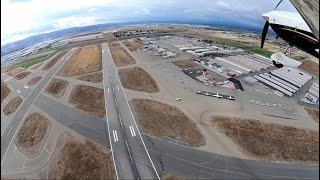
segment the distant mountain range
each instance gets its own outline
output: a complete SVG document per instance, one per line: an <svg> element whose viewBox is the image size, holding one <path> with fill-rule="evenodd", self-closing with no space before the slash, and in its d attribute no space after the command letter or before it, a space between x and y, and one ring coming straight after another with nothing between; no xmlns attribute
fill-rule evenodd
<svg viewBox="0 0 320 180"><path fill-rule="evenodd" d="M32 45L43 41L50 40L62 37L64 36L76 34L84 32L102 29L107 28L120 26L137 24L154 23L167 23L165 22L143 22L139 21L141 22L132 22L114 23L110 23L94 25L79 27L75 27L56 31L37 35L31 36L22 40L19 40L14 42L8 43L2 46L1 47L1 56L5 55L12 52L19 50ZM166 22L168 23L187 24L208 25L212 25L214 24L201 23L179 22ZM236 27L239 28L253 31L257 31L257 29L249 29L245 27Z"/></svg>

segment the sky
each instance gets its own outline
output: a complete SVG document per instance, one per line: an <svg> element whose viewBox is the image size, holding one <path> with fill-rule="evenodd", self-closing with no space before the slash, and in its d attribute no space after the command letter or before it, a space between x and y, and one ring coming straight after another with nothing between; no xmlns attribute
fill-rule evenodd
<svg viewBox="0 0 320 180"><path fill-rule="evenodd" d="M234 23L252 27L258 27L263 26L264 21L261 17L261 13L273 10L279 0L184 0L91 0L1 0L1 46L7 43L23 39L33 35L74 27L106 23L141 21L188 21L211 22L230 23ZM289 0L284 0L277 10L291 11L296 12L295 8L290 4Z"/></svg>

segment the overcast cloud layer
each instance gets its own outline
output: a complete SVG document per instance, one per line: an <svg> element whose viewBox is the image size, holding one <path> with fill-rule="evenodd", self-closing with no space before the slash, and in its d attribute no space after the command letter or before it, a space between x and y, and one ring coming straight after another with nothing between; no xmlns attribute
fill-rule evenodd
<svg viewBox="0 0 320 180"><path fill-rule="evenodd" d="M122 22L139 21L144 20L148 21L152 20L161 21L173 21L178 20L183 21L232 22L253 27L258 27L262 25L263 21L261 17L261 13L273 10L279 0L184 0L91 0L1 0L1 45L18 40L23 39L29 36L72 27L106 23ZM295 11L295 8L290 4L289 0L284 0L282 4L279 6L278 10Z"/></svg>

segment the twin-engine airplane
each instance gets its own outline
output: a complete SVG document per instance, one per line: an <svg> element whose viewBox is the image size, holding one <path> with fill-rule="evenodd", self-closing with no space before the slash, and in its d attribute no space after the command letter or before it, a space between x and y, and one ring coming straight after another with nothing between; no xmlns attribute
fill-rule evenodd
<svg viewBox="0 0 320 180"><path fill-rule="evenodd" d="M263 29L261 40L261 49L263 47L268 30L269 25L277 35L277 39L279 37L288 43L288 46L285 53L280 52L274 53L271 57L273 63L276 67L280 68L284 66L297 67L302 63L287 56L290 54L290 48L294 46L308 53L309 54L319 58L319 0L290 0L299 13L280 11L276 11L276 10L268 12L262 14L262 16L266 21L265 25ZM275 9L276 9L283 0L281 0L278 4Z"/></svg>

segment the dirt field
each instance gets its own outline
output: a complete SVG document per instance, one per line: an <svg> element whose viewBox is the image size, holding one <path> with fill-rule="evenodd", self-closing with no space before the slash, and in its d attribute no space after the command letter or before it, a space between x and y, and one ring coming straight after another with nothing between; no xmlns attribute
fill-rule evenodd
<svg viewBox="0 0 320 180"><path fill-rule="evenodd" d="M317 76L318 78L319 76L319 63L317 63L311 60L305 60L307 61L303 61L301 65L298 67L312 74Z"/></svg>
<svg viewBox="0 0 320 180"><path fill-rule="evenodd" d="M34 70L38 69L43 63L39 63L41 64L36 65L30 69Z"/></svg>
<svg viewBox="0 0 320 180"><path fill-rule="evenodd" d="M316 121L317 122L319 122L319 109L307 108L305 108L312 119Z"/></svg>
<svg viewBox="0 0 320 180"><path fill-rule="evenodd" d="M101 58L101 47L95 46L87 46L77 50L74 55L70 58L58 72L57 75L68 77L84 74L92 72L100 71L102 69Z"/></svg>
<svg viewBox="0 0 320 180"><path fill-rule="evenodd" d="M26 72L22 72L14 76L15 79L20 80L26 78L29 74L30 76L31 72L25 71Z"/></svg>
<svg viewBox="0 0 320 180"><path fill-rule="evenodd" d="M27 82L27 85L31 86L38 83L42 78L41 76L36 76L34 77Z"/></svg>
<svg viewBox="0 0 320 180"><path fill-rule="evenodd" d="M41 70L48 70L52 68L63 56L68 52L66 51L62 52L61 52L52 59L46 64L44 66Z"/></svg>
<svg viewBox="0 0 320 180"><path fill-rule="evenodd" d="M46 93L51 95L55 97L59 97L63 96L64 93L69 83L70 82L61 79L55 78L53 78L47 86L45 90Z"/></svg>
<svg viewBox="0 0 320 180"><path fill-rule="evenodd" d="M135 60L128 54L124 48L120 47L115 47L117 48L110 48L112 56L116 66L123 66L133 64L135 64Z"/></svg>
<svg viewBox="0 0 320 180"><path fill-rule="evenodd" d="M140 50L144 48L144 44L143 43L139 41L131 42L126 41L122 43L126 46L127 46L130 51L137 51L139 48Z"/></svg>
<svg viewBox="0 0 320 180"><path fill-rule="evenodd" d="M3 111L5 115L7 115L11 114L16 111L16 110L19 106L21 104L22 100L21 98L17 96L18 97L16 97L9 101L7 105L4 107Z"/></svg>
<svg viewBox="0 0 320 180"><path fill-rule="evenodd" d="M133 99L131 102L133 103L135 111L136 111L140 121L140 127L144 133L152 136L161 137L169 137L181 140L189 144L194 147L199 147L205 145L204 139L202 135L198 129L195 123L193 123L191 119L176 107L165 104L157 101L145 99Z"/></svg>
<svg viewBox="0 0 320 180"><path fill-rule="evenodd" d="M117 42L112 43L108 44L111 46L109 47L117 47L122 46Z"/></svg>
<svg viewBox="0 0 320 180"><path fill-rule="evenodd" d="M186 178L182 178L182 177L170 174L167 174L167 173L163 175L161 179L166 180L183 180Z"/></svg>
<svg viewBox="0 0 320 180"><path fill-rule="evenodd" d="M11 76L13 76L23 71L25 69L21 67L17 67L13 69L8 71L7 74Z"/></svg>
<svg viewBox="0 0 320 180"><path fill-rule="evenodd" d="M119 70L119 76L122 84L125 88L133 90L151 93L154 93L159 92L159 89L156 82L155 81L148 72L147 72L143 69L139 67L135 67L133 68L128 68Z"/></svg>
<svg viewBox="0 0 320 180"><path fill-rule="evenodd" d="M90 180L97 179L116 179L116 176L111 153L105 149L90 141L86 140L81 140L77 138L72 137L65 143L61 149L52 163L50 167L48 175L48 179L63 179L67 180L72 179L79 179L83 180L86 179Z"/></svg>
<svg viewBox="0 0 320 180"><path fill-rule="evenodd" d="M104 117L106 113L105 110L104 92L103 89L85 85L78 85L74 87L72 91L69 99L69 103L73 104L77 109L84 111L92 115L100 118Z"/></svg>
<svg viewBox="0 0 320 180"><path fill-rule="evenodd" d="M98 72L96 73L84 75L76 79L78 79L84 81L92 82L94 83L98 83L103 81L103 74L102 72Z"/></svg>
<svg viewBox="0 0 320 180"><path fill-rule="evenodd" d="M242 151L246 154L256 159L275 161L280 161L292 163L319 163L319 132L297 128L290 126L286 126L278 124L268 124L255 120L243 119L234 117L218 116L213 116L211 120L212 125L216 127L220 132L226 135L241 147Z"/></svg>
<svg viewBox="0 0 320 180"><path fill-rule="evenodd" d="M42 141L49 126L49 120L45 117L40 114L41 113L36 112L29 115L26 119L18 133L16 137L17 138L17 142L16 142L19 147L29 152L32 152L36 150L40 145L41 141Z"/></svg>
<svg viewBox="0 0 320 180"><path fill-rule="evenodd" d="M11 91L7 84L3 81L1 79L1 104L5 98L9 95Z"/></svg>
<svg viewBox="0 0 320 180"><path fill-rule="evenodd" d="M190 60L180 60L176 61L172 62L172 63L182 69L188 68L192 68L201 67L201 66L195 63Z"/></svg>

